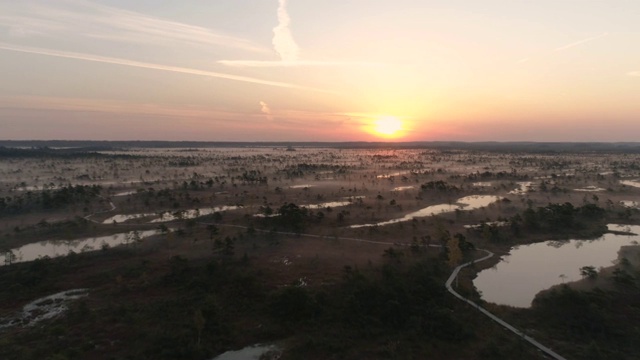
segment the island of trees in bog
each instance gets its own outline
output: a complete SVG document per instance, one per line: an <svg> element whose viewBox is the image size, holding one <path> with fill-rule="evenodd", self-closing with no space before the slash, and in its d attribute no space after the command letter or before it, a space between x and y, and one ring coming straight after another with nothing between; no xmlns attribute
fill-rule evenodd
<svg viewBox="0 0 640 360"><path fill-rule="evenodd" d="M265 143L1 141L0 160L0 359L105 359L128 358L171 359L224 359L223 353L243 349L269 359L502 359L506 358L633 359L640 357L639 341L640 252L636 241L640 227L640 144L633 143ZM521 266L523 274L546 279L540 286L524 277L505 281L490 275L504 273L504 266ZM522 284L532 292L531 298L520 299ZM506 332L503 321L515 330Z"/></svg>

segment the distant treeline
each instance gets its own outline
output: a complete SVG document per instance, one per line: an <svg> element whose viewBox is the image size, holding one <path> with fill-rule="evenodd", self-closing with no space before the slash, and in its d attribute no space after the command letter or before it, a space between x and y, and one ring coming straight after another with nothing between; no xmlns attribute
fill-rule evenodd
<svg viewBox="0 0 640 360"><path fill-rule="evenodd" d="M36 157L55 158L76 158L99 157L110 157L125 158L136 157L138 156L125 154L109 155L100 153L97 151L112 151L116 149L112 148L92 147L63 148L59 149L48 147L49 146L28 148L20 147L10 147L0 146L0 159L5 158L32 158Z"/></svg>
<svg viewBox="0 0 640 360"><path fill-rule="evenodd" d="M0 146L15 148L45 148L82 148L88 151L110 150L128 148L194 148L265 147L290 149L309 147L316 148L371 149L414 149L465 150L500 152L560 153L595 153L599 152L612 153L640 153L640 142L468 142L448 141L416 142L223 142L193 141L82 141L60 140L0 140Z"/></svg>

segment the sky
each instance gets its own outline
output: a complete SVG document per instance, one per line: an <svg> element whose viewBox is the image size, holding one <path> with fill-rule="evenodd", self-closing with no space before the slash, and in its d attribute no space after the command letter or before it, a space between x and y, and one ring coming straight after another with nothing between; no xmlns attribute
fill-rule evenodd
<svg viewBox="0 0 640 360"><path fill-rule="evenodd" d="M0 0L0 139L270 141L640 141L640 0L447 0L193 0L171 1L143 0Z"/></svg>

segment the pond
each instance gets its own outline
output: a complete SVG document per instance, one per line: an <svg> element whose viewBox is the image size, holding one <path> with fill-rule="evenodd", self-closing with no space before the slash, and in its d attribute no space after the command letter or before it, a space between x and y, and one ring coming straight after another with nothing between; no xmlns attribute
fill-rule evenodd
<svg viewBox="0 0 640 360"><path fill-rule="evenodd" d="M315 185L307 184L300 184L298 185L293 185L288 187L291 189L306 189L311 187L315 187Z"/></svg>
<svg viewBox="0 0 640 360"><path fill-rule="evenodd" d="M22 311L13 315L5 317L0 317L0 329L16 326L32 326L42 321L54 318L64 313L68 308L69 303L75 300L79 299L88 295L88 289L74 289L61 292L34 300L23 307Z"/></svg>
<svg viewBox="0 0 640 360"><path fill-rule="evenodd" d="M214 207L198 209L180 210L173 212L168 211L159 213L149 213L127 214L120 214L109 217L102 222L103 224L120 223L135 219L152 218L147 222L154 223L168 222L171 221L189 219L210 215L216 212L220 212L239 209L241 206L222 206L218 207Z"/></svg>
<svg viewBox="0 0 640 360"><path fill-rule="evenodd" d="M141 191L135 190L131 190L129 191L125 191L117 193L112 196L116 197L119 197L131 195L139 193Z"/></svg>
<svg viewBox="0 0 640 360"><path fill-rule="evenodd" d="M478 187L490 187L494 185L490 182L475 182L471 184L473 185L471 186Z"/></svg>
<svg viewBox="0 0 640 360"><path fill-rule="evenodd" d="M335 201L316 204L312 204L300 205L301 208L314 209L314 210L318 209L320 210L330 208L346 206L353 204L353 199L362 198L360 197L348 197L349 201ZM253 215L253 217L266 218L277 217L281 214L275 213L267 215L262 213L258 213Z"/></svg>
<svg viewBox="0 0 640 360"><path fill-rule="evenodd" d="M198 209L192 209L183 211L173 212L166 212L162 213L160 217L149 222L156 223L173 221L183 219L191 219L204 216L213 214L217 212L221 212L226 211L239 209L241 206L221 206L217 207Z"/></svg>
<svg viewBox="0 0 640 360"><path fill-rule="evenodd" d="M635 187L640 187L640 181L634 180L623 180L619 182L623 185Z"/></svg>
<svg viewBox="0 0 640 360"><path fill-rule="evenodd" d="M509 192L509 194L516 195L524 195L528 193L533 187L533 183L531 182L518 182L517 184L517 188Z"/></svg>
<svg viewBox="0 0 640 360"><path fill-rule="evenodd" d="M396 172L394 173L377 175L376 178L381 179L386 179L407 174L409 174L409 171L404 171L400 172Z"/></svg>
<svg viewBox="0 0 640 360"><path fill-rule="evenodd" d="M414 186L400 186L392 189L391 191L403 191L413 189L416 187Z"/></svg>
<svg viewBox="0 0 640 360"><path fill-rule="evenodd" d="M626 235L606 234L602 237L592 240L582 240L550 241L513 247L508 255L503 257L501 261L494 267L481 271L473 282L476 288L481 294L483 300L498 304L524 308L530 307L535 295L539 292L561 283L574 281L582 279L579 269L585 266L592 266L596 268L612 266L614 262L618 257L618 252L622 246L632 245L640 241L640 235ZM624 231L640 234L640 226L614 225L608 225L609 230Z"/></svg>
<svg viewBox="0 0 640 360"><path fill-rule="evenodd" d="M485 196L476 195L472 196L469 196L458 199L455 203L449 204L441 204L429 206L420 210L410 213L401 218L394 219L377 223L352 225L349 228L356 228L378 226L382 226L406 221L410 221L414 218L421 217L425 217L439 214L453 212L457 210L472 210L487 206L492 203L500 200L501 198L497 196Z"/></svg>
<svg viewBox="0 0 640 360"><path fill-rule="evenodd" d="M22 246L11 250L15 256L13 263L32 261L47 256L52 258L67 255L72 251L76 253L99 250L105 247L112 247L124 244L131 243L135 237L133 230L132 232L118 233L112 235L71 240L59 240L43 241ZM145 231L138 231L139 238L142 239L158 233L158 230L149 230ZM2 259L1 265L4 265L6 260L6 254L0 255Z"/></svg>
<svg viewBox="0 0 640 360"><path fill-rule="evenodd" d="M234 351L228 351L212 359L213 360L252 360L267 359L269 360L274 359L279 359L281 352L277 346L273 345L258 345L260 344L246 347L242 349Z"/></svg>
<svg viewBox="0 0 640 360"><path fill-rule="evenodd" d="M102 222L103 224L120 223L128 221L133 219L137 219L154 216L158 215L154 213L140 213L138 214L120 214L112 216L106 219Z"/></svg>
<svg viewBox="0 0 640 360"><path fill-rule="evenodd" d="M606 191L606 189L595 186L591 185L593 186L587 186L583 188L574 189L574 191L583 192L597 192Z"/></svg>
<svg viewBox="0 0 640 360"><path fill-rule="evenodd" d="M637 208L640 206L638 202L636 201L626 200L622 200L624 201L620 201L620 204L625 207L632 208Z"/></svg>
<svg viewBox="0 0 640 360"><path fill-rule="evenodd" d="M334 201L330 202L327 202L318 204L314 204L302 205L299 207L304 207L310 209L325 209L329 207L331 208L335 207L339 207L351 205L354 202L350 201Z"/></svg>

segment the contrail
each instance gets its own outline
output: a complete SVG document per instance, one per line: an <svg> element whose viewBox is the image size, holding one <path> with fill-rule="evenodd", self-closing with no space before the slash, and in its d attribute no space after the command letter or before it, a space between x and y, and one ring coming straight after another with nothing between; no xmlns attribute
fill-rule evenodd
<svg viewBox="0 0 640 360"><path fill-rule="evenodd" d="M304 60L300 61L272 61L250 60L220 60L216 62L224 66L236 67L309 67L307 66L319 67L354 66L361 67L380 67L385 66L381 63L367 62L328 61L308 61Z"/></svg>
<svg viewBox="0 0 640 360"><path fill-rule="evenodd" d="M607 36L608 34L606 31L605 33L592 37L580 40L563 46L555 49L555 51L562 51L582 44Z"/></svg>
<svg viewBox="0 0 640 360"><path fill-rule="evenodd" d="M212 46L225 46L254 52L265 53L273 51L243 38L228 35L212 29L164 19L152 16L82 0L66 0L62 1L14 1L12 5L0 11L0 27L4 26L8 28L10 33L36 34L62 38L67 36L104 39L112 41L150 45L166 46L172 42L184 45L203 47L208 49Z"/></svg>
<svg viewBox="0 0 640 360"><path fill-rule="evenodd" d="M327 93L332 93L324 90L306 87L289 83L265 80L255 78L195 69L157 64L137 61L119 58L107 57L96 55L47 49L14 45L6 43L0 42L0 49L25 53L29 53L57 57L81 60L142 68L158 70L217 78L271 86L285 88L313 91Z"/></svg>

